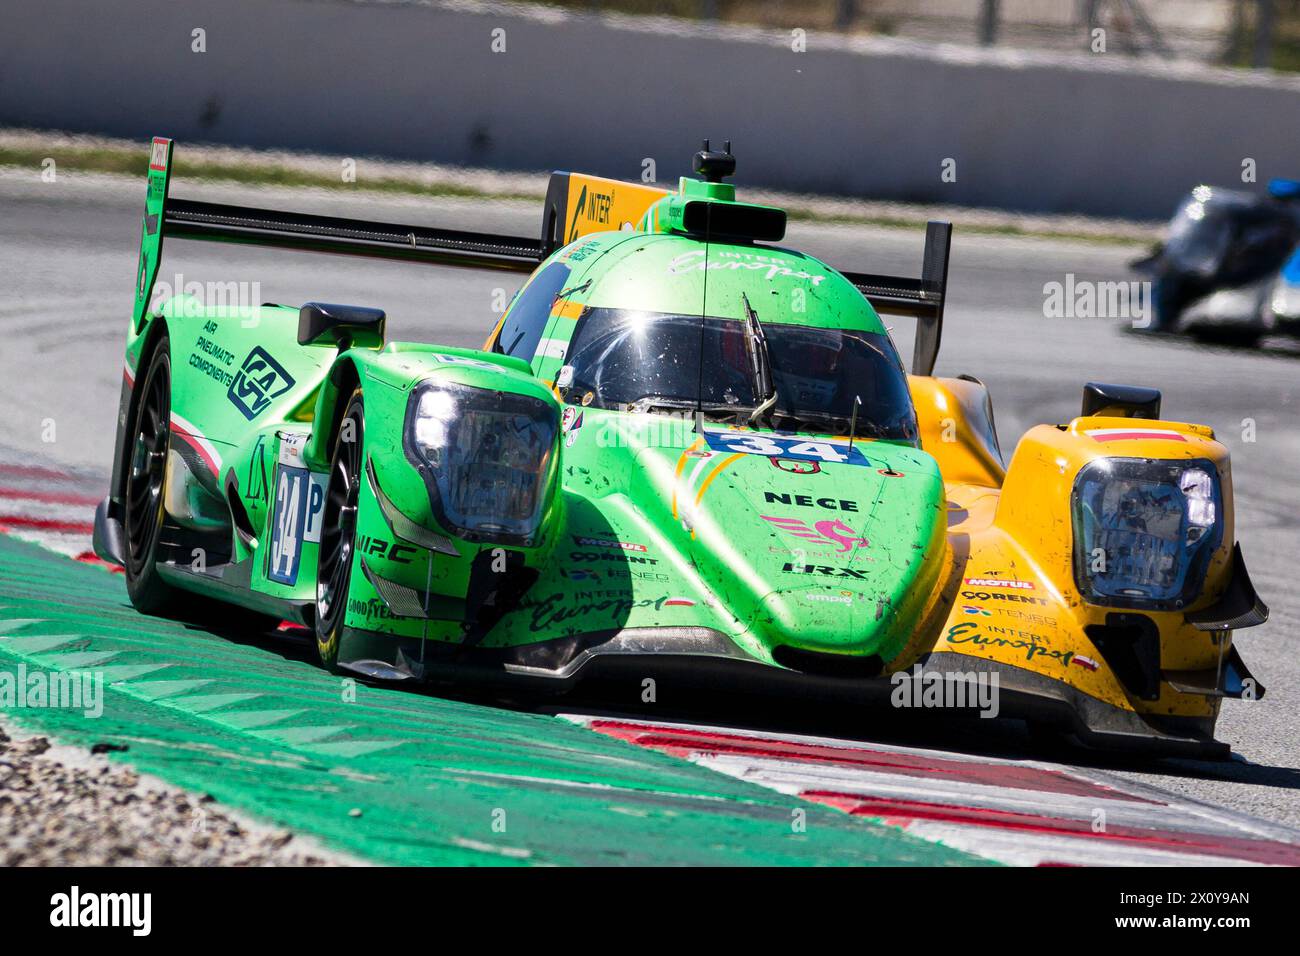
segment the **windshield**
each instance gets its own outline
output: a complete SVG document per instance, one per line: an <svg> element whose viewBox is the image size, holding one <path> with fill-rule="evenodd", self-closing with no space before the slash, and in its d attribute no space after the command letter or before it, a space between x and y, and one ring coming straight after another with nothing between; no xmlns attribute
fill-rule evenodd
<svg viewBox="0 0 1300 956"><path fill-rule="evenodd" d="M707 416L742 423L765 396L757 395L755 370L744 325L740 320L627 310L592 308L583 313L567 356L574 375L565 400L601 408L637 411L695 409L698 400ZM777 399L771 416L774 427L848 432L855 397L861 397L857 420L857 435L911 441L918 435L914 412L900 360L887 335L862 331L766 323L765 332Z"/></svg>
<svg viewBox="0 0 1300 956"><path fill-rule="evenodd" d="M1230 242L1232 229L1227 210L1224 205L1191 199L1184 203L1171 222L1165 247L1168 258L1183 270L1211 276L1222 260Z"/></svg>

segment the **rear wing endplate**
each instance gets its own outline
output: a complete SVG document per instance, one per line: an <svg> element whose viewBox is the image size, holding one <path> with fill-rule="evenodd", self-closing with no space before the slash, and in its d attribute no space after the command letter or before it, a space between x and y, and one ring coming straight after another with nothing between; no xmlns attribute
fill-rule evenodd
<svg viewBox="0 0 1300 956"><path fill-rule="evenodd" d="M914 344L912 371L914 375L927 376L932 374L939 350L945 305L952 226L949 222L931 221L927 223L921 274L919 279L850 272L843 273L873 305L877 312L914 317L917 321Z"/></svg>
<svg viewBox="0 0 1300 956"><path fill-rule="evenodd" d="M450 266L532 272L551 252L587 234L635 228L646 211L669 192L657 187L565 172L554 172L549 180L540 238L534 239L422 226L384 223L170 198L169 193L174 142L158 137L152 141L133 316L138 330L148 311L165 237L241 243ZM917 321L912 373L929 376L933 371L941 338L952 224L932 221L928 224L920 279L849 272L843 273L881 313L914 316Z"/></svg>

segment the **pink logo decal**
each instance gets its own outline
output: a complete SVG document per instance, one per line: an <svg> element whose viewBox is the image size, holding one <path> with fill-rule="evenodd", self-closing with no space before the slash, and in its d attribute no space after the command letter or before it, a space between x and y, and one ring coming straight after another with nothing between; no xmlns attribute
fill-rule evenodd
<svg viewBox="0 0 1300 956"><path fill-rule="evenodd" d="M828 541L837 545L836 553L846 553L854 547L868 547L868 540L855 532L848 526L838 519L818 521L811 529L802 519L761 515L763 519L770 522L790 534L822 544Z"/></svg>

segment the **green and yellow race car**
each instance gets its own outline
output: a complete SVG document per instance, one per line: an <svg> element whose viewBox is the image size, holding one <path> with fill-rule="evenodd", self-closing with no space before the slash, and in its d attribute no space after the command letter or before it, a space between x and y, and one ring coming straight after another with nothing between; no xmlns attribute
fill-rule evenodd
<svg viewBox="0 0 1300 956"><path fill-rule="evenodd" d="M288 213L169 198L172 141L154 139L111 487L95 518L96 552L124 567L131 601L144 613L266 616L311 628L323 664L372 677L564 690L591 674L657 675L698 684L832 697L879 696L926 677L993 682L1004 712L1059 728L1089 745L1223 756L1213 730L1223 698L1261 695L1232 642L1233 631L1265 620L1234 538L1229 454L1206 426L1160 420L1158 391L1089 383L1078 419L1031 428L1005 465L986 389L975 379L933 377L944 311L950 226L930 223L920 278L847 273L784 246L785 212L736 200L731 150L703 149L676 191L567 173L552 174L539 240ZM150 307L165 237L215 240L530 273L481 350L384 341L385 312L371 306L208 308L184 296ZM910 377L878 315L884 311L917 317L916 348Z"/></svg>

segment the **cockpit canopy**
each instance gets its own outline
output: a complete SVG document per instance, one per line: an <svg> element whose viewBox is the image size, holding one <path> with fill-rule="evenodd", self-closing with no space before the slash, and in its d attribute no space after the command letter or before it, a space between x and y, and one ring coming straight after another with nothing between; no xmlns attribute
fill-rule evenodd
<svg viewBox="0 0 1300 956"><path fill-rule="evenodd" d="M845 277L813 258L779 247L699 242L685 236L610 232L574 242L532 278L506 313L493 348L531 361L536 374L559 382L565 402L613 410L669 412L700 411L710 420L809 432L847 434L854 422L857 436L916 442L917 426L906 375L894 345L870 303Z"/></svg>
<svg viewBox="0 0 1300 956"><path fill-rule="evenodd" d="M753 364L742 320L611 308L588 308L581 317L566 361L573 371L567 400L601 408L635 411L682 411L700 406L707 415L744 422L765 397L757 394ZM847 433L857 397L861 400L857 417L857 435L913 442L918 432L904 370L887 334L781 323L763 325L777 398L771 416L776 427Z"/></svg>

